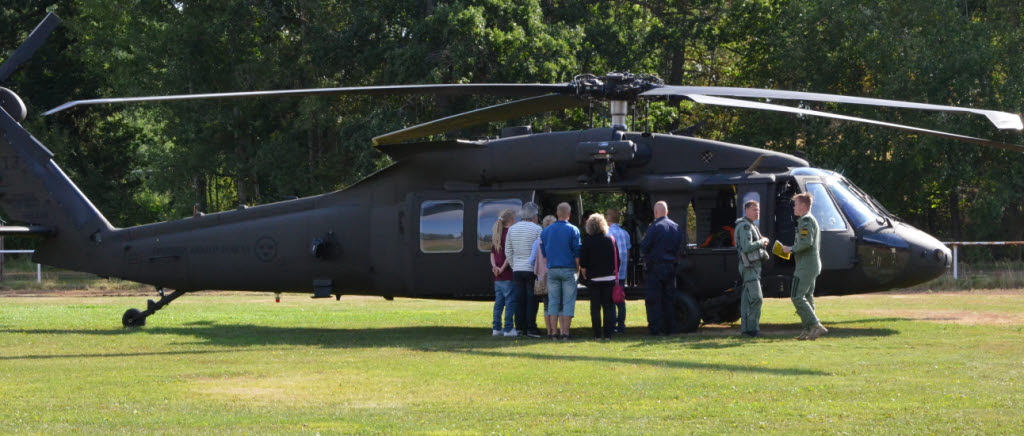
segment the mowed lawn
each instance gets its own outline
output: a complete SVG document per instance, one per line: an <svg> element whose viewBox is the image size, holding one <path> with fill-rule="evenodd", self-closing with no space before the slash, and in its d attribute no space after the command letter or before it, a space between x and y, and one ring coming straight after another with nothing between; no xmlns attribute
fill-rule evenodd
<svg viewBox="0 0 1024 436"><path fill-rule="evenodd" d="M197 294L181 298L148 320L148 326L134 331L120 328L120 316L127 307L144 307L144 297L0 297L0 433L156 434L289 433L433 433L734 434L751 432L786 434L828 433L873 434L1020 434L1024 425L1024 290L886 294L818 299L818 312L832 333L815 342L796 341L797 319L789 300L767 300L762 322L765 339L739 339L737 326L706 326L700 333L666 338L646 338L643 301L629 302L629 333L610 342L589 341L589 302L577 304L576 340L565 343L536 339L493 338L490 334L491 303L345 297L339 302L286 294L278 305L271 294Z"/></svg>

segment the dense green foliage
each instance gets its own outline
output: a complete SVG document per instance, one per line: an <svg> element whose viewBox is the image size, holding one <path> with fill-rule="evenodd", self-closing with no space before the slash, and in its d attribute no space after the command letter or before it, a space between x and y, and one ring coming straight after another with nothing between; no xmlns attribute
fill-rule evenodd
<svg viewBox="0 0 1024 436"><path fill-rule="evenodd" d="M7 56L49 9L58 12L66 22L42 51L7 84L24 98L32 113L25 125L57 154L57 160L115 225L124 226L188 215L194 206L210 212L343 188L390 162L372 148L370 137L492 101L486 98L272 98L79 108L46 119L37 114L68 100L93 97L361 85L452 82L555 82L586 72L628 71L657 74L672 84L764 87L898 99L1020 112L1024 95L1024 66L1019 55L1024 47L1024 9L1019 0L818 0L678 0L656 1L470 0L383 0L372 2L341 0L70 0L61 2L30 0L0 6L0 55ZM705 121L701 136L806 155L815 166L842 171L897 214L942 239L1021 239L1024 235L1024 159L1016 154L871 127L741 110L713 109L684 103L677 107L659 104L652 112L655 131L670 131ZM818 105L822 109L1021 143L1021 134L997 132L978 117ZM538 129L581 128L590 121L581 110L531 117ZM498 125L461 132L463 136L494 134Z"/></svg>

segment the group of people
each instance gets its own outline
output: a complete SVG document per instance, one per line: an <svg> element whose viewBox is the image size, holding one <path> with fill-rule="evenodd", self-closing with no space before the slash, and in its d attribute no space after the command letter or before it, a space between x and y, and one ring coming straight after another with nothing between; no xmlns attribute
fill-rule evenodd
<svg viewBox="0 0 1024 436"><path fill-rule="evenodd" d="M569 340L570 325L574 316L579 278L583 279L589 292L591 304L590 313L595 338L606 340L625 331L625 304L622 284L626 278L629 251L632 246L629 233L619 226L620 212L614 209L592 214L585 221L585 237L569 220L572 210L568 203L558 204L555 215L538 220L539 209L535 203L528 202L517 212L509 208L501 212L494 226L490 256L495 293L492 334L496 336L519 336L542 337L536 321L540 305L543 301L547 335L550 339ZM675 332L676 264L683 237L679 225L668 218L668 204L660 200L653 207L654 218L639 247L646 265L645 303L650 336L667 335ZM796 257L792 289L792 300L802 321L803 330L798 340L814 340L827 332L815 315L813 293L815 279L820 272L820 229L810 211L813 199L809 193L794 196L794 214L799 218L795 243L781 248ZM763 298L760 285L761 263L768 259L768 239L761 235L755 223L759 219L760 205L752 199L744 204L744 217L736 221L735 244L740 259L739 268L742 281L741 302L741 333L750 337L760 337L759 319Z"/></svg>
<svg viewBox="0 0 1024 436"><path fill-rule="evenodd" d="M609 340L614 332L625 332L625 300L614 304L612 296L614 290L626 276L630 238L627 232L618 225L619 212L613 209L607 210L607 216L597 213L590 215L585 224L586 236L582 237L579 229L569 222L572 207L567 203L558 204L555 216L547 216L538 224L538 207L532 202L523 205L519 212L519 221L515 223L515 210L502 211L495 225L490 258L495 289L495 300L492 330L494 336L518 336L543 337L536 322L540 304L545 303L544 317L548 338L568 341L571 322L575 314L578 280L583 277L590 292L592 318L595 337Z"/></svg>
<svg viewBox="0 0 1024 436"><path fill-rule="evenodd" d="M801 320L802 330L797 340L814 340L828 332L816 316L813 295L815 280L821 271L820 250L820 229L816 220L810 212L813 202L813 196L807 192L793 196L795 214L798 218L794 246L782 246L782 251L795 257L795 265L791 290L791 299ZM737 221L735 229L735 244L739 258L739 269L742 281L741 302L741 334L750 337L761 337L759 323L763 298L760 283L762 262L768 259L767 247L769 242L768 238L762 236L756 224L760 216L760 205L756 200L749 200L744 205L744 217Z"/></svg>

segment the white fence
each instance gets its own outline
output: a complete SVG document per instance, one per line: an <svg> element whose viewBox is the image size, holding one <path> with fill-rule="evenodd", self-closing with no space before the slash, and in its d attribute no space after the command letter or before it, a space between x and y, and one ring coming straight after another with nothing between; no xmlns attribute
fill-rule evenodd
<svg viewBox="0 0 1024 436"><path fill-rule="evenodd" d="M0 250L0 256L7 254L30 254L34 253L34 250ZM37 283L41 283L41 264L36 264L36 273Z"/></svg>
<svg viewBox="0 0 1024 436"><path fill-rule="evenodd" d="M953 265L953 272L954 280L958 280L958 246L1005 246L1024 245L1024 241L950 241L942 243L952 247Z"/></svg>

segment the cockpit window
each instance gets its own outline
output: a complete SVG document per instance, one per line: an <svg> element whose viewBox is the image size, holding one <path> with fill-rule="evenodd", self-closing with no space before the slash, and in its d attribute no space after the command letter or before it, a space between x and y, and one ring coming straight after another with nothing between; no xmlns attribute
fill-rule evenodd
<svg viewBox="0 0 1024 436"><path fill-rule="evenodd" d="M827 192L824 186L820 183L806 183L807 190L813 197L811 213L818 222L822 231L839 231L847 229L846 224Z"/></svg>
<svg viewBox="0 0 1024 436"><path fill-rule="evenodd" d="M844 213L855 228L861 227L869 222L877 220L881 220L881 216L877 213L848 187L843 181L836 179L831 179L828 183L828 187L835 197Z"/></svg>

